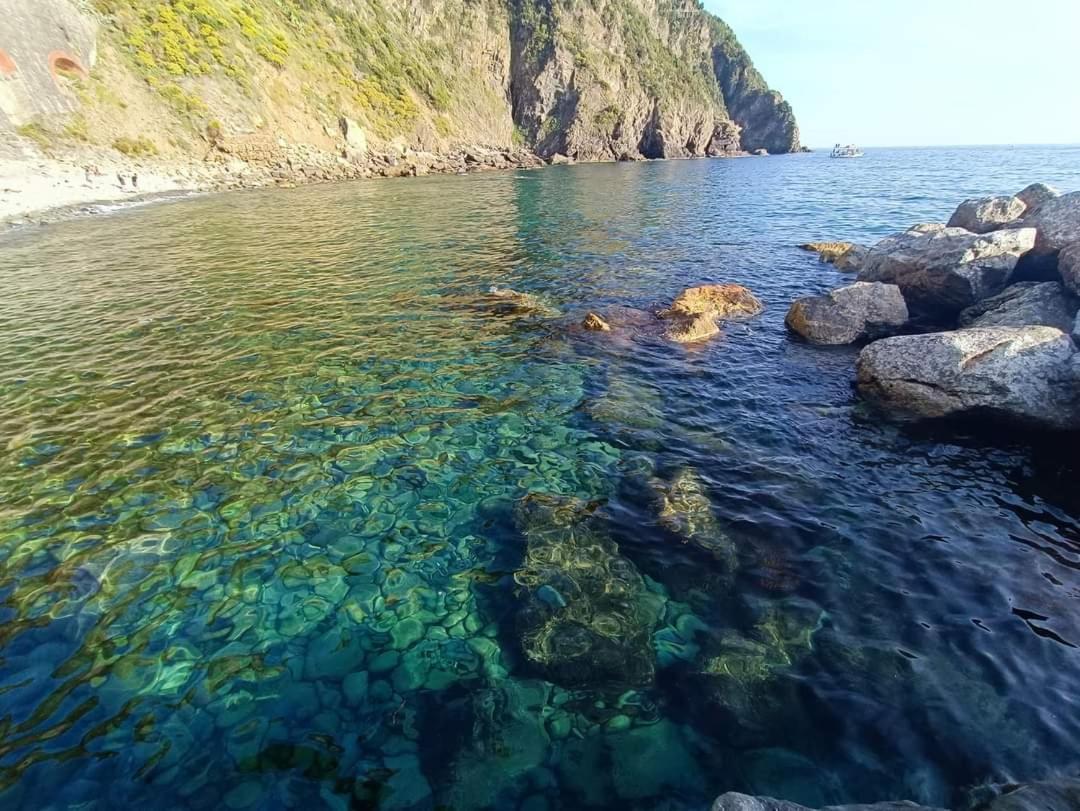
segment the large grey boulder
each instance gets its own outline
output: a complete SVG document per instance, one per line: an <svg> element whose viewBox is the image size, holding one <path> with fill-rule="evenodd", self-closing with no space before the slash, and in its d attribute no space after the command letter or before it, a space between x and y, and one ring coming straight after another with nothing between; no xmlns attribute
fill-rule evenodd
<svg viewBox="0 0 1080 811"><path fill-rule="evenodd" d="M793 802L766 797L762 797L730 792L722 795L714 801L710 811L813 811L807 807ZM871 804L859 804L825 807L821 811L944 811L907 801L891 801Z"/></svg>
<svg viewBox="0 0 1080 811"><path fill-rule="evenodd" d="M1022 282L1008 287L1000 293L977 303L961 312L958 320L961 327L1020 326L1038 325L1054 327L1065 332L1070 332L1078 308L1076 300L1058 282Z"/></svg>
<svg viewBox="0 0 1080 811"><path fill-rule="evenodd" d="M920 417L941 417L966 414L992 416L1026 426L1053 429L1080 429L1080 358L1076 358L1077 348L1067 334L1050 326L973 328L950 332L887 338L863 348L857 363L857 377L860 393L890 409Z"/></svg>
<svg viewBox="0 0 1080 811"><path fill-rule="evenodd" d="M1062 194L1055 188L1043 183L1033 183L1018 193L1016 197L1026 205L1027 209L1026 214L1030 215L1044 203L1060 196Z"/></svg>
<svg viewBox="0 0 1080 811"><path fill-rule="evenodd" d="M1001 229L1021 218L1028 206L1016 196L995 196L967 200L960 204L948 222L947 227L956 227L982 234Z"/></svg>
<svg viewBox="0 0 1080 811"><path fill-rule="evenodd" d="M858 281L891 283L899 287L913 314L944 322L953 318L963 309L1000 291L1021 256L1031 250L1035 241L1035 230L1031 228L1007 229L980 235L963 229L934 225L920 225L880 241L869 253L858 276Z"/></svg>
<svg viewBox="0 0 1080 811"><path fill-rule="evenodd" d="M1032 214L1024 218L1023 223L1024 227L1032 227L1036 229L1035 252L1039 254L1055 254L1071 243L1080 241L1080 192L1073 192L1046 201Z"/></svg>
<svg viewBox="0 0 1080 811"><path fill-rule="evenodd" d="M813 343L834 345L847 344L878 338L894 333L908 321L908 309L902 294L896 285L872 282L858 282L833 291L825 295L801 298L792 303L786 318L787 325L794 331Z"/></svg>
<svg viewBox="0 0 1080 811"><path fill-rule="evenodd" d="M961 806L984 811L1080 811L1080 780L1073 778L1059 778L1018 786L990 786L986 789L990 794L989 798L976 796L977 792L971 792L971 798ZM717 797L712 806L712 811L811 811L806 807L793 802L730 792ZM827 806L822 811L929 811L942 810L905 801L894 801L865 804Z"/></svg>
<svg viewBox="0 0 1080 811"><path fill-rule="evenodd" d="M1080 295L1080 240L1063 247L1058 255L1058 271L1065 285L1074 293Z"/></svg>

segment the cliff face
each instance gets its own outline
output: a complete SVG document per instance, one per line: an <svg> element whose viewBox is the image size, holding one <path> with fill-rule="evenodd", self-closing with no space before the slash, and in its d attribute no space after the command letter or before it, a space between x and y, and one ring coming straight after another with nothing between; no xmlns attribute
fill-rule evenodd
<svg viewBox="0 0 1080 811"><path fill-rule="evenodd" d="M246 0L0 0L0 8L30 22L0 34L0 134L18 132L50 147L79 142L168 155L192 155L223 134L259 133L340 153L342 116L357 122L364 135L349 139L351 146L440 152L471 145L531 148L545 156L561 153L581 160L712 155L761 149L784 153L798 148L798 132L790 107L766 85L727 25L685 0ZM14 92L30 76L38 85L47 76L55 99L47 111L25 100L36 94ZM85 42L85 31L98 31L96 41ZM57 67L57 52L68 54Z"/></svg>

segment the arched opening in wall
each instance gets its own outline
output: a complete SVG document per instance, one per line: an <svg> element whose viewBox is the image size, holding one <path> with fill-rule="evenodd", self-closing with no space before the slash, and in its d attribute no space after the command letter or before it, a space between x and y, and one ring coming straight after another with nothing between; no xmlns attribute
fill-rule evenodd
<svg viewBox="0 0 1080 811"><path fill-rule="evenodd" d="M0 78L6 78L14 75L18 69L14 59L4 50L0 48Z"/></svg>
<svg viewBox="0 0 1080 811"><path fill-rule="evenodd" d="M49 55L49 66L54 79L62 78L76 80L86 79L87 73L78 60L69 54L61 51L55 51Z"/></svg>

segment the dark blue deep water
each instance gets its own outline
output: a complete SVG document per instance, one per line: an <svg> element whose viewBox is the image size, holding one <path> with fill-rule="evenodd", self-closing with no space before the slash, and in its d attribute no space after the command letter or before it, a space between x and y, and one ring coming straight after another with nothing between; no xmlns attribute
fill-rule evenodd
<svg viewBox="0 0 1080 811"><path fill-rule="evenodd" d="M831 161L821 154L760 159L562 167L537 171L363 183L216 196L10 233L0 238L0 801L4 809L703 809L723 790L763 793L814 805L898 798L948 805L981 780L1031 779L1074 764L1080 733L1080 460L1076 440L890 423L860 404L851 387L856 349L813 349L786 335L782 319L792 298L841 284L841 275L793 246L816 238L868 241L920 221L944 219L965 196L1016 191L1035 179L1080 189L1080 148L870 150L862 161ZM747 284L768 304L766 312L695 348L575 329L586 311L663 304L687 285L714 280ZM536 307L521 313L485 296L492 284L531 293Z"/></svg>

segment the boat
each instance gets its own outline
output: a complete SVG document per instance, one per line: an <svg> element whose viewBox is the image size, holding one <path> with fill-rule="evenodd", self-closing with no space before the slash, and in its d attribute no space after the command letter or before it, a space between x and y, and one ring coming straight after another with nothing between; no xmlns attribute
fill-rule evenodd
<svg viewBox="0 0 1080 811"><path fill-rule="evenodd" d="M831 158L855 158L862 157L864 154L858 147L852 144L843 146L837 142L831 154Z"/></svg>

